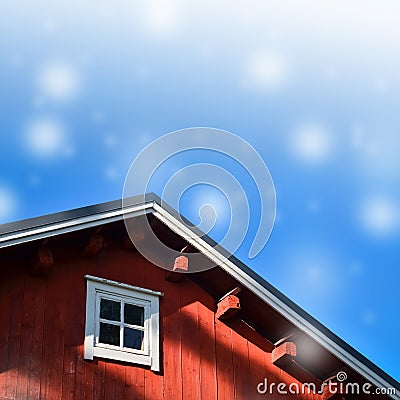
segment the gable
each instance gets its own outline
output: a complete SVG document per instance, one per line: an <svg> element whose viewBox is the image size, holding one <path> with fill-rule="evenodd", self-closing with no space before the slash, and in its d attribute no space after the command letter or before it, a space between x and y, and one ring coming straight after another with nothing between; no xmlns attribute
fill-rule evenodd
<svg viewBox="0 0 400 400"><path fill-rule="evenodd" d="M231 290L239 286L241 290L239 294L241 309L232 321L225 321L224 325L245 337L247 341L252 337L252 343L271 355L272 350L282 344L292 341L297 344L298 351L295 362L306 371L319 382L329 378L338 371L345 370L351 379L357 382L371 381L379 387L397 387L398 383L320 324L238 260L228 254L222 249L214 250L215 243L195 231L188 235L187 228L175 219L173 210L162 209L151 196L148 203L133 204L129 211L121 210L118 202L111 203L64 214L60 221L55 217L41 219L38 224L33 221L19 227L7 226L3 227L4 234L0 237L0 245L5 246L1 252L3 260L8 260L13 264L20 262L25 263L33 258L37 261L39 248L50 247L56 264L50 266L51 271L56 270L59 260L75 254L80 263L87 262L93 252L97 263L112 249L112 243L119 248L128 245L132 250L121 219L126 211L133 217L141 219L140 215L150 219L153 228L157 235L170 246L178 250L190 243L194 251L203 250L208 252L208 258L204 258L205 262L212 256L219 267L185 276L184 282L189 281L199 287L212 299L215 308L219 300ZM96 235L101 237L107 247L96 251ZM290 371L292 377L299 377L299 367L294 372ZM175 290L179 291L183 284L175 283ZM172 266L174 260L162 260ZM190 262L190 252L186 256ZM317 363L314 355L318 354Z"/></svg>

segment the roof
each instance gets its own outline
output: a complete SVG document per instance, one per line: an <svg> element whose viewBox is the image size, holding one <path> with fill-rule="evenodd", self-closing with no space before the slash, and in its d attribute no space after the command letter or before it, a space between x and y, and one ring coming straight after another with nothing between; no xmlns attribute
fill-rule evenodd
<svg viewBox="0 0 400 400"><path fill-rule="evenodd" d="M151 214L166 225L170 229L182 237L201 252L207 251L208 255L217 265L264 302L288 319L293 325L306 334L370 382L378 387L394 387L399 394L400 384L393 378L305 311L263 278L195 227L175 210L168 206L155 194L151 193L130 198L126 201L118 200L10 223L0 225L0 249L84 229L122 220L127 217ZM392 398L400 399L400 395L396 394Z"/></svg>

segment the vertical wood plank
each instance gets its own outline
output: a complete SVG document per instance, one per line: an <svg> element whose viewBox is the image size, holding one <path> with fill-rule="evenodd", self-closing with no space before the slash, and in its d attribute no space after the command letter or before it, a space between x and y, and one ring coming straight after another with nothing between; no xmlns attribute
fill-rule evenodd
<svg viewBox="0 0 400 400"><path fill-rule="evenodd" d="M86 306L86 281L84 278L87 268L87 260L82 258L78 264L79 268L74 268L71 272L70 276L73 277L73 283L71 286L71 290L74 295L75 299L69 299L73 304L73 314L72 337L73 345L76 357L75 382L74 381L75 392L74 392L76 400L82 399L84 398L89 400L93 398L93 387L91 383L94 379L93 372L93 368L95 364L84 359L85 318Z"/></svg>
<svg viewBox="0 0 400 400"><path fill-rule="evenodd" d="M200 366L199 331L198 320L197 301L193 299L185 280L185 284L181 283L182 288L181 301L181 311L180 311L182 323L182 337L181 341L182 345L182 370L183 392L183 399L200 399Z"/></svg>
<svg viewBox="0 0 400 400"><path fill-rule="evenodd" d="M145 399L159 400L163 399L164 385L163 376L148 369L144 369L145 379Z"/></svg>
<svg viewBox="0 0 400 400"><path fill-rule="evenodd" d="M12 276L8 283L8 295L10 299L8 313L9 318L6 326L8 326L8 353L5 378L5 398L15 399L17 395L18 365L20 354L20 342L21 324L23 308L24 284L26 276L23 272Z"/></svg>
<svg viewBox="0 0 400 400"><path fill-rule="evenodd" d="M123 399L125 395L125 366L117 363L112 360L107 360L103 362L105 366L104 385L104 399Z"/></svg>
<svg viewBox="0 0 400 400"><path fill-rule="evenodd" d="M8 328L9 310L9 299L7 286L5 280L0 282L0 326L4 328L0 330L0 398L5 397L6 385L7 362L8 356Z"/></svg>
<svg viewBox="0 0 400 400"><path fill-rule="evenodd" d="M164 376L162 373L163 366L162 351L160 353L160 366L161 372L154 372L149 369L144 369L145 381L145 399L159 400L163 399L165 387L164 386ZM144 272L144 287L158 291L163 291L164 281L164 270L147 262L146 263L142 263ZM160 324L159 339L158 337L160 350L162 350L162 343L161 343L164 333L162 323L162 310L160 309L159 319ZM160 300L160 305L165 301L162 297Z"/></svg>
<svg viewBox="0 0 400 400"><path fill-rule="evenodd" d="M125 395L125 383L126 369L125 365L120 363L116 363L115 365L114 363L115 384L115 399L123 399Z"/></svg>
<svg viewBox="0 0 400 400"><path fill-rule="evenodd" d="M144 369L139 366L139 367L132 365L127 365L125 368L125 382L124 395L124 399L129 400L145 400L145 380Z"/></svg>
<svg viewBox="0 0 400 400"><path fill-rule="evenodd" d="M44 316L45 312L46 296L46 282L39 280L31 283L33 287L32 289L35 294L34 302L36 311L33 323L34 325L32 332L32 340L30 354L29 376L28 381L28 398L33 399L40 399L40 380L42 365L43 343Z"/></svg>
<svg viewBox="0 0 400 400"><path fill-rule="evenodd" d="M231 329L218 319L216 319L215 322L216 344L217 374L217 397L219 400L234 399L234 382L233 369L232 348Z"/></svg>
<svg viewBox="0 0 400 400"><path fill-rule="evenodd" d="M104 399L116 399L116 384L115 365L110 360L106 362L105 363L105 370L104 391Z"/></svg>
<svg viewBox="0 0 400 400"><path fill-rule="evenodd" d="M197 303L199 330L200 369L200 387L201 399L206 400L212 400L217 399L217 382L216 377L217 373L216 368L216 353L214 317L214 312L210 310L204 305L201 303Z"/></svg>
<svg viewBox="0 0 400 400"><path fill-rule="evenodd" d="M263 381L267 377L266 368L265 366L267 361L263 350L259 348L249 341L248 344L249 359L250 365L250 376L251 388L254 388L254 394L251 398L257 400L265 399L265 395L263 395L257 392L257 385Z"/></svg>
<svg viewBox="0 0 400 400"><path fill-rule="evenodd" d="M20 348L20 357L18 365L17 398L40 399L40 380L42 351L43 345L43 329L46 283L43 279L27 278L25 282L23 309L21 325Z"/></svg>
<svg viewBox="0 0 400 400"><path fill-rule="evenodd" d="M250 398L255 395L256 389L251 387L250 370L247 339L238 334L235 330L232 330L232 340L233 362L234 379L235 397L236 400L246 400Z"/></svg>
<svg viewBox="0 0 400 400"><path fill-rule="evenodd" d="M84 369L85 387L85 400L97 400L98 398L99 397L95 397L95 386L98 384L96 378L95 372L98 367L96 361L91 361L83 360Z"/></svg>
<svg viewBox="0 0 400 400"><path fill-rule="evenodd" d="M172 283L165 281L165 294L162 300L160 300L160 313L161 317L163 350L162 355L163 361L164 387L164 400L183 400L182 385L182 349L181 345L182 325L182 321L180 317L180 291L176 283Z"/></svg>
<svg viewBox="0 0 400 400"><path fill-rule="evenodd" d="M79 302L83 300L78 298L80 296L73 294L75 295L67 297L65 304L65 317L67 322L64 337L64 347L63 370L62 395L63 399L74 399L75 387L75 377L76 371L77 353L75 339L75 324L77 323L76 318L76 310L79 306ZM72 262L67 268L66 279L65 283L68 293L74 293L76 286L80 283L74 279L75 269L79 267Z"/></svg>
<svg viewBox="0 0 400 400"><path fill-rule="evenodd" d="M64 342L66 318L65 309L67 272L65 268L58 266L52 270L47 279L45 316L44 321L42 364L43 366L41 373L41 399L62 400L62 390L64 355ZM69 325L72 322L68 321Z"/></svg>
<svg viewBox="0 0 400 400"><path fill-rule="evenodd" d="M93 387L93 396L95 400L99 399L100 400L105 399L105 384L104 386L105 378L105 374L106 362L103 360L94 360L94 381L95 383Z"/></svg>
<svg viewBox="0 0 400 400"><path fill-rule="evenodd" d="M75 399L77 400L92 396L93 391L93 387L87 385L86 379L90 372L90 370L86 371L86 367L88 363L83 357L83 347L84 329L80 322L76 328L78 328L74 331L75 335L75 341L77 344L75 345L76 353L76 363L74 391ZM84 302L80 307L85 306Z"/></svg>

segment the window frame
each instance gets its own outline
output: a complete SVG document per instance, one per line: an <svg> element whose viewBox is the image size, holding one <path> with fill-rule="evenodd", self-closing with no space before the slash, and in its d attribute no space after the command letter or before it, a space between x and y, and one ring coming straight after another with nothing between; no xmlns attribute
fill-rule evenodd
<svg viewBox="0 0 400 400"><path fill-rule="evenodd" d="M103 358L150 366L152 371L159 371L160 367L159 336L159 298L163 293L88 275L84 275L87 282L86 309L84 353L84 359L91 360L95 357ZM144 349L140 350L122 347L123 343L120 340L120 346L99 343L100 311L100 298L121 302L121 316L120 321L114 321L116 325L120 326L120 333L126 325L135 329L134 325L130 324L125 324L122 317L123 309L122 303L126 303L144 307Z"/></svg>

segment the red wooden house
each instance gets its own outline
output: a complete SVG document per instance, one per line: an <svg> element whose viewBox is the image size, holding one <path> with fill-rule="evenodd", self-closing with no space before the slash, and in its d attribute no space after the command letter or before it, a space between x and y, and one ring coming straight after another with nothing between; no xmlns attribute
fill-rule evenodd
<svg viewBox="0 0 400 400"><path fill-rule="evenodd" d="M125 208L117 201L0 226L0 399L172 399L337 399L400 399L400 384L339 338L234 257L229 257L210 240L194 230L189 239L184 233L187 226L172 209L162 206L157 196L149 195ZM142 256L128 240L123 217L136 221L146 219L159 239L175 250L186 248L179 261L191 267L191 253L201 254L205 248L211 248L203 262L214 262L217 267L199 272L184 274L157 267ZM166 264L174 265L174 260L166 260Z"/></svg>

